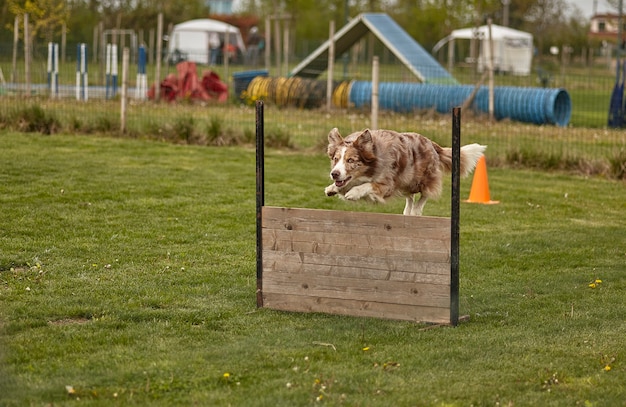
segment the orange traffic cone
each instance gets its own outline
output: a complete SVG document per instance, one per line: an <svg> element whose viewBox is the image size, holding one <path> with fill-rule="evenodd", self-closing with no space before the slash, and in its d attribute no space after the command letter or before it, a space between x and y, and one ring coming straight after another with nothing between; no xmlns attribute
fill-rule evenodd
<svg viewBox="0 0 626 407"><path fill-rule="evenodd" d="M484 154L478 161L475 170L469 198L466 202L472 203L493 204L498 204L500 201L492 201L490 198L487 173L486 160Z"/></svg>

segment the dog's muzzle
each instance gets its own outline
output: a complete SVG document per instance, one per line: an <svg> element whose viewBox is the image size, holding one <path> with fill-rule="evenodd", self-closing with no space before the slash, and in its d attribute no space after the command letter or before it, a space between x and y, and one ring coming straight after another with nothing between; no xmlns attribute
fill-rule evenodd
<svg viewBox="0 0 626 407"><path fill-rule="evenodd" d="M349 177L345 179L339 179L340 176L341 178L341 173L338 172L340 171L334 171L330 173L331 178L335 181L335 186L338 188L344 187L352 177Z"/></svg>

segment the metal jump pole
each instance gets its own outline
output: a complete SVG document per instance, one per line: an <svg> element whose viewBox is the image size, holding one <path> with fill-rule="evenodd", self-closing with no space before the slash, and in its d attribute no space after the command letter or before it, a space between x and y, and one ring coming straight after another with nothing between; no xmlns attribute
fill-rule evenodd
<svg viewBox="0 0 626 407"><path fill-rule="evenodd" d="M461 119L461 107L454 107L452 113L452 186L451 209L451 235L450 274L450 322L452 326L458 325L459 319L459 251L460 229L460 154L461 141L460 139Z"/></svg>
<svg viewBox="0 0 626 407"><path fill-rule="evenodd" d="M264 205L264 114L264 105L262 100L257 100L256 105L256 186L256 267L257 289L256 293L257 307L263 307L262 282L263 269L262 246L262 209Z"/></svg>

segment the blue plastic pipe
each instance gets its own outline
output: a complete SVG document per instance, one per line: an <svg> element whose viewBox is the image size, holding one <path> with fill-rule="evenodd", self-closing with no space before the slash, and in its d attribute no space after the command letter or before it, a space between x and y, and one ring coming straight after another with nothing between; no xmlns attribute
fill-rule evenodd
<svg viewBox="0 0 626 407"><path fill-rule="evenodd" d="M506 118L517 121L538 124L553 124L559 126L567 126L571 117L572 102L569 95L565 89L556 88L494 87L494 115L497 120ZM379 86L379 108L399 112L409 112L434 108L438 113L450 113L453 107L461 106L475 88L473 85L440 85L412 83L382 82ZM372 82L354 81L351 86L349 97L350 103L357 108L371 106ZM476 110L488 113L488 88L483 86L476 93L473 105Z"/></svg>

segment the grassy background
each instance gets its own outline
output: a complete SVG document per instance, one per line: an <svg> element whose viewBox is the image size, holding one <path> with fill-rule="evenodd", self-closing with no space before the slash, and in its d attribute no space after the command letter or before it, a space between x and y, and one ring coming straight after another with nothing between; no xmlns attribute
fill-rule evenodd
<svg viewBox="0 0 626 407"><path fill-rule="evenodd" d="M489 168L492 198L502 202L493 206L462 204L461 243L461 313L471 317L457 328L430 329L410 323L324 315L284 313L255 308L255 272L254 151L248 147L211 147L174 145L157 141L57 135L47 136L2 132L0 142L0 405L178 405L449 405L623 405L626 392L625 335L626 250L624 243L626 192L624 182L533 171ZM324 154L269 150L266 161L267 205L401 213L403 199L384 205L351 204L323 196L328 164ZM441 200L427 204L425 215L449 215L449 187ZM470 178L462 182L462 197L469 195Z"/></svg>
<svg viewBox="0 0 626 407"><path fill-rule="evenodd" d="M544 58L544 62L536 61L532 74L527 76L507 75L501 74L495 75L495 85L501 86L540 87L538 68L550 74L549 88L565 88L572 99L572 109L571 126L589 128L605 128L607 124L609 103L615 82L615 68L608 66L604 58L596 60L591 66L585 67L579 64L570 64L564 67L559 67L560 63ZM350 64L346 67L341 63L336 63L333 77L337 80L371 80L372 70L371 63ZM414 83L418 80L401 64L391 61L387 63L381 62L379 75L382 82L400 82ZM46 60L40 60L31 66L32 93L48 99ZM223 66L211 67L229 86L231 102L240 97L234 93L233 73L248 71L250 67L232 64L227 71ZM474 85L479 81L481 74L475 72L472 67L461 64L457 66L450 72L460 83ZM72 60L60 66L59 84L74 87L76 82L76 64ZM94 64L89 70L89 85L105 87L105 77L99 64ZM13 68L11 59L0 56L0 67L8 81ZM130 63L128 77L129 88L135 87L137 65ZM16 71L17 75L16 83L24 84L24 69L23 62L18 62ZM171 65L161 67L161 74L163 78L169 73L176 73L176 67ZM147 74L150 81L155 77L155 65L147 65ZM199 64L196 71L200 77L209 67ZM269 76L280 77L278 70L272 67L268 70ZM15 92L0 86L0 94L11 95ZM119 124L107 117L103 126ZM327 76L323 73L318 79L325 81ZM18 104L24 95L17 93ZM291 68L295 68L298 61L292 61ZM99 106L92 114L99 112L103 106ZM16 104L11 97L10 105ZM114 110L119 111L117 103ZM233 121L238 119L235 113ZM79 121L84 117L78 116Z"/></svg>
<svg viewBox="0 0 626 407"><path fill-rule="evenodd" d="M0 129L48 134L66 133L79 135L92 134L158 140L181 144L211 145L215 146L253 144L255 127L254 107L241 105L204 105L181 103L175 104L131 103L127 119L126 132L121 134L119 107L115 102L92 101L78 104L71 101L56 101L43 98L27 98L18 103L12 98L0 98ZM484 117L477 117L464 112L464 140L488 145L490 166L502 166L548 170L562 170L583 175L626 179L626 132L619 129L606 129L541 126L512 122L505 120L490 124ZM339 110L327 112L322 109L305 110L267 105L266 109L271 120L267 121L265 128L267 146L319 153L325 149L330 125L338 127L344 135L371 126L368 112ZM426 111L401 115L388 112L379 114L379 128L388 128L400 131L418 131L441 144L449 146L451 142L449 116Z"/></svg>

